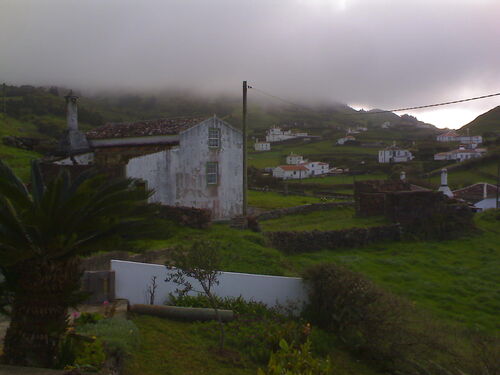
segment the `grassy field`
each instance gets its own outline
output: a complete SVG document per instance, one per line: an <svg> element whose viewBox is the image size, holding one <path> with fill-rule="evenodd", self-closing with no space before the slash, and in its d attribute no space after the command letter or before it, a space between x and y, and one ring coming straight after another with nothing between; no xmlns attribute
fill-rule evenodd
<svg viewBox="0 0 500 375"><path fill-rule="evenodd" d="M257 372L255 367L245 368L217 359L213 350L215 343L196 333L193 323L181 322L145 316L137 316L132 320L140 328L141 340L140 349L135 352L131 359L126 362L124 375L199 375L203 374L212 375L253 375Z"/></svg>
<svg viewBox="0 0 500 375"><path fill-rule="evenodd" d="M41 158L41 155L33 151L29 151L7 146L0 144L0 159L7 163L14 171L19 177L25 181L29 178L30 172L30 160Z"/></svg>
<svg viewBox="0 0 500 375"><path fill-rule="evenodd" d="M291 180L288 182L294 184L309 183L322 184L326 185L347 184L352 184L356 181L375 180L383 180L387 179L387 176L383 174L363 174L361 175L338 175L334 176L318 177L301 180Z"/></svg>
<svg viewBox="0 0 500 375"><path fill-rule="evenodd" d="M248 202L249 206L255 207L267 210L289 207L315 203L322 203L321 199L317 197L308 196L292 195L285 195L273 192L265 192L252 190L248 190Z"/></svg>
<svg viewBox="0 0 500 375"><path fill-rule="evenodd" d="M478 232L460 239L445 241L397 242L386 242L355 249L324 250L312 253L290 256L286 256L276 249L268 247L264 234L233 229L224 224L216 224L206 230L200 230L172 227L168 229L172 235L169 239L143 242L138 245L145 249L159 249L180 244L189 244L194 239L216 240L221 243L224 262L223 269L227 271L293 276L300 275L301 271L310 265L323 262L335 262L344 264L351 268L364 274L386 288L409 298L418 305L431 311L441 318L470 326L476 326L491 330L499 328L500 297L498 287L500 283L500 227L498 220L487 219L489 214L481 214L476 217ZM279 228L315 228L324 223L315 216L302 215L293 223L293 217L286 217L262 224L267 231L270 227ZM332 214L330 221L341 220L340 211L338 215Z"/></svg>
<svg viewBox="0 0 500 375"><path fill-rule="evenodd" d="M496 179L498 164L494 162L489 162L484 164L470 169L456 170L450 169L448 173L448 183L451 189L457 189L480 182L486 182L496 184ZM440 175L437 174L429 179L429 182L436 186L436 187L440 185Z"/></svg>
<svg viewBox="0 0 500 375"><path fill-rule="evenodd" d="M261 221L260 224L263 231L285 231L289 230L298 231L323 230L338 230L355 227L367 227L388 224L387 220L383 217L367 218L358 218L354 216L354 207L343 207L334 210L318 211L305 214L289 215L276 219Z"/></svg>

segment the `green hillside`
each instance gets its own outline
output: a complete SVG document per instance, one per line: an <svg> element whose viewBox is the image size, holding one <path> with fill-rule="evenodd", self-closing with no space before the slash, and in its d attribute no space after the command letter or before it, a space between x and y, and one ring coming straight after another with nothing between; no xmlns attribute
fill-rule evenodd
<svg viewBox="0 0 500 375"><path fill-rule="evenodd" d="M469 130L470 134L479 134L488 136L488 133L497 133L496 136L500 135L500 105L479 116L475 119L458 130L465 135L465 131Z"/></svg>

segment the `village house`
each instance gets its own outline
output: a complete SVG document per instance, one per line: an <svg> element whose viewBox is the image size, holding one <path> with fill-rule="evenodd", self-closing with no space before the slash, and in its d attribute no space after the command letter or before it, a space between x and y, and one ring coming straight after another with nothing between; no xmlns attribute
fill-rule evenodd
<svg viewBox="0 0 500 375"><path fill-rule="evenodd" d="M474 143L477 144L481 144L482 142L482 137L480 136L462 136L457 133L458 132L452 131L448 131L446 132L441 134L436 137L437 141L442 142L457 142L465 144L470 144Z"/></svg>
<svg viewBox="0 0 500 375"><path fill-rule="evenodd" d="M213 219L217 220L230 218L241 215L243 198L242 151L243 140L241 131L215 116L208 118L183 118L148 120L130 123L112 123L93 129L86 134L88 148L81 153L66 149L70 156L55 162L61 165L68 164L94 164L104 170L111 169L126 177L142 180L148 189L155 190L149 201L165 205L201 208L211 210ZM68 105L68 124L72 130L77 129L76 120L76 100Z"/></svg>
<svg viewBox="0 0 500 375"><path fill-rule="evenodd" d="M284 179L301 179L310 177L310 170L303 165L280 165L273 169L273 177Z"/></svg>
<svg viewBox="0 0 500 375"><path fill-rule="evenodd" d="M259 142L258 139L257 139L254 145L255 152L256 151L270 151L271 149L271 144L268 142Z"/></svg>
<svg viewBox="0 0 500 375"><path fill-rule="evenodd" d="M477 158L481 157L485 155L488 149L480 148L467 148L464 146L460 146L460 148L452 151L438 153L434 155L434 160L439 161L454 161L463 162L463 161Z"/></svg>
<svg viewBox="0 0 500 375"><path fill-rule="evenodd" d="M391 127L391 123L389 121L387 121L383 123L381 125L382 130L383 129L387 129Z"/></svg>
<svg viewBox="0 0 500 375"><path fill-rule="evenodd" d="M330 169L328 163L320 162L306 162L299 165L305 166L308 169L310 178L311 177L318 176L328 174Z"/></svg>
<svg viewBox="0 0 500 375"><path fill-rule="evenodd" d="M290 139L299 138L310 137L307 132L294 133L292 130L284 130L280 128L282 127L277 126L273 126L273 127L267 130L266 137L266 142L277 142L284 141Z"/></svg>
<svg viewBox="0 0 500 375"><path fill-rule="evenodd" d="M454 191L453 192L454 197L461 199L465 201L474 205L474 207L480 211L500 207L499 188L495 185L484 182L480 182ZM497 207L497 205L497 199L499 203Z"/></svg>
<svg viewBox="0 0 500 375"><path fill-rule="evenodd" d="M414 158L412 154L409 150L402 149L394 145L389 147L388 147L383 150L379 150L378 155L378 159L379 163L390 163L409 162Z"/></svg>
<svg viewBox="0 0 500 375"><path fill-rule="evenodd" d="M355 141L357 139L353 136L349 135L346 136L338 139L337 142L338 145L343 145L347 142Z"/></svg>
<svg viewBox="0 0 500 375"><path fill-rule="evenodd" d="M286 158L286 164L291 165L296 165L306 162L304 161L308 161L303 158L303 156L295 154L292 151Z"/></svg>

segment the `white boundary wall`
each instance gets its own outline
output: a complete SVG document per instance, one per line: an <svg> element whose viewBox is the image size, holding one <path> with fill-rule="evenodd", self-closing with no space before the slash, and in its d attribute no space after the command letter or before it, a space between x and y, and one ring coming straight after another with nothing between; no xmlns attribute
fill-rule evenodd
<svg viewBox="0 0 500 375"><path fill-rule="evenodd" d="M214 287L214 293L221 297L237 297L241 296L246 300L252 300L264 303L271 307L277 304L284 305L290 302L301 304L307 301L307 294L303 280L299 278L227 272L221 272L219 279L219 285ZM164 282L168 271L165 266L161 265L115 260L111 260L111 269L115 271L115 293L117 298L128 299L131 304L140 304L149 303L147 289L153 277L157 277L156 283L158 286L155 292L155 304L160 305L168 300L169 293L174 294L178 286L172 282ZM202 289L194 279L188 279L196 290Z"/></svg>

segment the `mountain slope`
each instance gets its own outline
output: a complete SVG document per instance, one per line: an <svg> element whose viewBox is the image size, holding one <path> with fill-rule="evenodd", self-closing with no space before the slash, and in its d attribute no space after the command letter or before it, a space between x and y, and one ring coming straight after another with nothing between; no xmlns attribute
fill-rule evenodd
<svg viewBox="0 0 500 375"><path fill-rule="evenodd" d="M479 134L481 135L485 133L500 133L500 106L497 106L489 111L484 113L469 123L460 128L458 132L465 134L466 131L469 130L470 134Z"/></svg>

